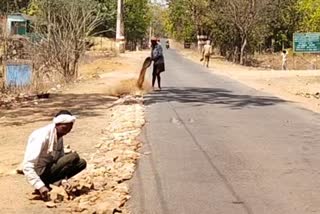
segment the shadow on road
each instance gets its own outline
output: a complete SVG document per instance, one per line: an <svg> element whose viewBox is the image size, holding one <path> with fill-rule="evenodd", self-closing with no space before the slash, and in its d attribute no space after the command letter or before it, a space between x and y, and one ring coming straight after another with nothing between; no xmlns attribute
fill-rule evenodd
<svg viewBox="0 0 320 214"><path fill-rule="evenodd" d="M165 88L161 91L157 91L145 97L145 105L151 105L157 103L167 102L190 103L199 106L207 104L216 105L223 105L228 107L232 109L240 109L245 107L254 106L269 106L287 102L287 101L275 97L267 96L260 96L246 95L236 94L233 92L228 90L217 88L200 88L190 87L176 88Z"/></svg>
<svg viewBox="0 0 320 214"><path fill-rule="evenodd" d="M110 105L115 99L107 95L95 93L87 94L74 94L71 93L67 94L53 94L50 99L39 101L39 105L35 105L30 102L24 105L21 105L13 109L5 110L0 110L0 126L20 126L32 123L44 121L50 121L54 115L60 110L65 109L69 110L74 114L81 117L94 117L99 116L100 112L96 112L100 110L102 111L109 107L108 104Z"/></svg>

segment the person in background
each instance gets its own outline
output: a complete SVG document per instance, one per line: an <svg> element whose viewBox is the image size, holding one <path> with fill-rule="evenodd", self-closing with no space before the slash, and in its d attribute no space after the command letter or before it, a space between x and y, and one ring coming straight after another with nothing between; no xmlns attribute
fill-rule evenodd
<svg viewBox="0 0 320 214"><path fill-rule="evenodd" d="M165 71L165 65L163 53L163 50L161 46L156 38L152 38L151 41L151 58L154 63L153 64L152 83L153 90L154 88L155 82L157 79L159 91L160 89L161 91L161 78L160 74Z"/></svg>
<svg viewBox="0 0 320 214"><path fill-rule="evenodd" d="M212 47L210 43L210 40L207 40L206 42L206 46L205 44L202 51L202 59L204 59L204 66L209 67L210 57L212 53Z"/></svg>
<svg viewBox="0 0 320 214"><path fill-rule="evenodd" d="M49 200L50 184L61 185L65 188L70 188L70 185L67 180L80 172L86 168L86 161L80 158L76 152L72 152L67 154L64 153L63 136L67 135L72 129L76 119L68 110L62 110L53 118L53 122L46 126L36 130L29 137L22 166L23 166L23 172L26 177L28 182L35 188L37 194L40 194L41 198L45 201Z"/></svg>
<svg viewBox="0 0 320 214"><path fill-rule="evenodd" d="M166 48L169 49L170 47L169 40L167 40L166 43Z"/></svg>
<svg viewBox="0 0 320 214"><path fill-rule="evenodd" d="M287 70L287 56L288 54L286 50L283 50L281 54L282 56L282 70Z"/></svg>

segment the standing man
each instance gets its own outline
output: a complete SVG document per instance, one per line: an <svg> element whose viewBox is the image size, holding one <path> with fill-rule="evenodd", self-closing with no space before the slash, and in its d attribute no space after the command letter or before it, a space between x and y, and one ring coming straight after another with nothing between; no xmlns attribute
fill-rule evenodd
<svg viewBox="0 0 320 214"><path fill-rule="evenodd" d="M62 109L54 118L52 123L33 132L29 137L23 163L23 171L28 181L36 190L41 196L44 201L49 200L48 192L50 191L49 185L54 183L58 185L62 185L65 187L71 187L67 180L80 172L86 168L86 161L80 158L78 154L74 152L68 154L64 154L63 136L67 135L71 131L76 118L68 111Z"/></svg>
<svg viewBox="0 0 320 214"><path fill-rule="evenodd" d="M283 50L281 54L282 56L282 70L287 70L287 55L288 55L286 50Z"/></svg>
<svg viewBox="0 0 320 214"><path fill-rule="evenodd" d="M168 39L166 42L166 47L168 50L170 46L169 41Z"/></svg>
<svg viewBox="0 0 320 214"><path fill-rule="evenodd" d="M207 68L209 67L210 55L211 57L212 50L212 46L210 44L210 40L208 40L206 41L206 45L204 45L202 52L202 57L204 60L204 66L205 64Z"/></svg>
<svg viewBox="0 0 320 214"><path fill-rule="evenodd" d="M152 59L154 63L153 64L152 83L153 90L154 89L154 85L157 78L158 86L159 90L161 90L161 79L160 74L165 71L165 65L164 61L163 50L161 46L158 42L156 38L152 38L151 41L151 59Z"/></svg>

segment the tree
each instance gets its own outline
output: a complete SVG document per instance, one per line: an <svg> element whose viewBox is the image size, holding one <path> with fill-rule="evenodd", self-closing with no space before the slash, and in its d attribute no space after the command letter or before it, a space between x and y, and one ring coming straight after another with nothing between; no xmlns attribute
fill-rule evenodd
<svg viewBox="0 0 320 214"><path fill-rule="evenodd" d="M258 40L262 40L259 37L265 28L262 15L261 15L268 5L268 1L246 0L219 0L213 3L211 8L213 8L215 13L219 14L219 18L218 22L223 22L222 27L226 27L229 29L230 33L234 39L234 51L235 55L239 49L240 53L239 60L240 64L244 64L246 62L244 60L249 52L253 53L255 44Z"/></svg>
<svg viewBox="0 0 320 214"><path fill-rule="evenodd" d="M38 0L30 0L29 4L28 5L24 10L25 13L31 16L35 16L39 15L40 11L39 12Z"/></svg>
<svg viewBox="0 0 320 214"><path fill-rule="evenodd" d="M301 23L300 28L301 30L307 32L307 31L312 32L319 32L320 30L320 0L299 0L298 3L298 9L302 14L303 19Z"/></svg>
<svg viewBox="0 0 320 214"><path fill-rule="evenodd" d="M115 37L116 27L117 4L117 1L113 0L95 0L97 3L97 11L101 16L101 23L96 30L95 30L98 35L100 35L108 37Z"/></svg>
<svg viewBox="0 0 320 214"><path fill-rule="evenodd" d="M189 4L188 0L176 0L174 1L170 1L165 23L166 29L171 36L179 41L187 39L195 39L196 37L196 31L197 31L195 22L191 19L190 18L192 14L191 15L191 11L189 8L193 6Z"/></svg>
<svg viewBox="0 0 320 214"><path fill-rule="evenodd" d="M153 4L151 7L151 16L152 14L151 23L152 28L154 31L154 35L157 37L162 37L166 36L165 23L166 15L166 9L161 6L157 4Z"/></svg>
<svg viewBox="0 0 320 214"><path fill-rule="evenodd" d="M266 23L268 27L268 31L266 35L265 44L265 48L273 48L277 51L284 49L286 47L291 47L292 43L293 33L299 29L299 24L301 20L301 14L298 9L297 4L298 0L283 0L281 1L275 0L270 1L268 6L264 12L263 16ZM272 47L272 41L275 41L274 47Z"/></svg>
<svg viewBox="0 0 320 214"><path fill-rule="evenodd" d="M148 2L148 0L127 0L125 1L124 12L125 37L128 43L133 43L135 47L139 41L140 43L144 37L145 38L147 30L150 25L151 15L150 10L150 6Z"/></svg>
<svg viewBox="0 0 320 214"><path fill-rule="evenodd" d="M37 36L41 38L41 42L35 43L41 53L39 57L44 58L46 64L53 67L62 73L66 81L70 81L77 76L78 66L80 58L86 50L87 46L87 39L94 31L100 23L100 14L96 12L97 4L94 0L57 0L53 1L47 0L36 0L36 4L38 8L37 15L37 21L35 24L35 31Z"/></svg>
<svg viewBox="0 0 320 214"><path fill-rule="evenodd" d="M30 0L1 0L0 7L0 15L14 12L19 12L24 9L27 8L30 2Z"/></svg>
<svg viewBox="0 0 320 214"><path fill-rule="evenodd" d="M297 10L297 0L213 0L175 0L169 2L168 15L166 21L166 28L174 38L179 40L189 34L193 39L196 34L203 34L207 35L213 40L215 47L220 48L220 53L228 59L241 64L245 64L246 59L262 48L266 48L270 45L272 40L276 41L278 49L285 45L291 46L290 41L299 24L301 15Z"/></svg>

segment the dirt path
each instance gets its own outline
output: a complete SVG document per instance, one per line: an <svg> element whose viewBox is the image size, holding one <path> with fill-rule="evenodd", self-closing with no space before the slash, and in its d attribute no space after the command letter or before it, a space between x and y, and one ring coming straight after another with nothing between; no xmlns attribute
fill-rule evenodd
<svg viewBox="0 0 320 214"><path fill-rule="evenodd" d="M140 52L136 53L128 53L112 60L118 65L114 66L108 59L99 59L99 62L94 62L90 65L86 65L83 72L92 73L99 73L101 79L90 80L65 87L61 93L53 94L50 99L41 101L24 103L14 109L6 110L0 109L0 193L0 205L1 213L43 213L43 203L30 202L27 198L33 190L27 183L24 176L13 174L22 159L27 139L29 135L32 131L49 123L56 112L62 109L67 109L77 116L77 121L73 130L64 140L66 144L70 145L73 149L77 150L82 157L88 158L101 137L101 131L106 125L111 118L105 113L112 103L117 99L108 95L111 89L117 86L120 81L137 77L140 66L147 52ZM55 213L59 210L46 210L47 213ZM99 67L102 64L103 68Z"/></svg>
<svg viewBox="0 0 320 214"><path fill-rule="evenodd" d="M211 60L211 65L208 71L229 77L258 90L267 92L283 99L296 103L302 107L316 112L320 112L320 75L319 70L290 70L286 71L266 69L262 69L242 66L225 61L222 57L214 56ZM183 49L182 45L173 41L172 42L172 46L184 56L200 64L200 55L195 50L189 49ZM278 61L282 61L280 57Z"/></svg>

